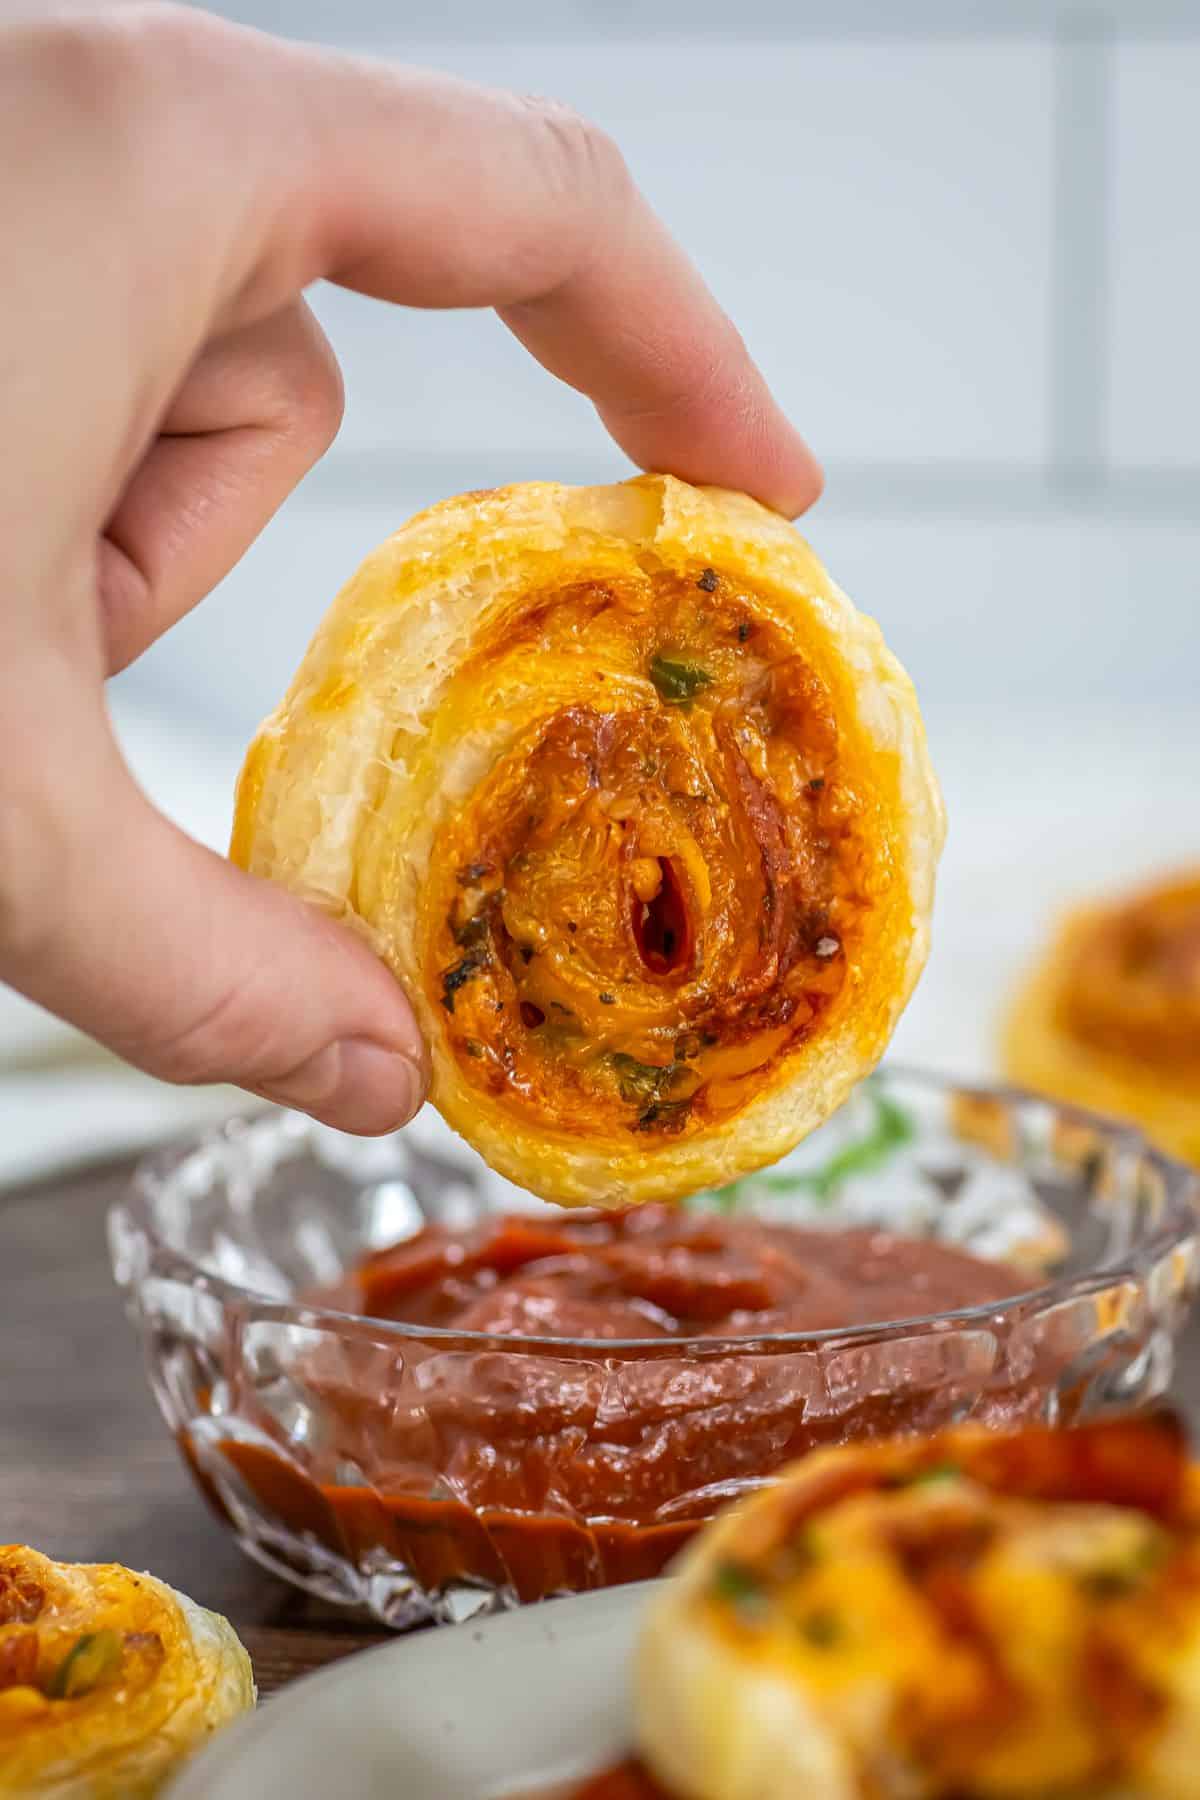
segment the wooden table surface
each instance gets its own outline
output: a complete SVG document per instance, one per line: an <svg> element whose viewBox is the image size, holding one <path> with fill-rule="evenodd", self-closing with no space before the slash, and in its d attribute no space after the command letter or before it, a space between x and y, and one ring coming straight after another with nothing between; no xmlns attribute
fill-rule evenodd
<svg viewBox="0 0 1200 1800"><path fill-rule="evenodd" d="M200 1500L151 1399L134 1333L126 1321L110 1274L105 1237L105 1214L129 1177L129 1165L118 1165L0 1196L0 1541L28 1543L59 1559L115 1561L148 1570L232 1619L252 1654L261 1693L267 1694L300 1674L375 1642L387 1635L301 1594L250 1562ZM1200 1425L1200 1326L1192 1324L1182 1344L1175 1398L1194 1424Z"/></svg>
<svg viewBox="0 0 1200 1800"><path fill-rule="evenodd" d="M307 1597L250 1562L201 1501L151 1398L135 1334L126 1320L110 1273L105 1234L106 1212L129 1178L129 1165L119 1165L0 1196L0 1542L27 1543L60 1560L115 1561L150 1572L232 1619L252 1655L261 1694L267 1694L297 1676L387 1635Z"/></svg>

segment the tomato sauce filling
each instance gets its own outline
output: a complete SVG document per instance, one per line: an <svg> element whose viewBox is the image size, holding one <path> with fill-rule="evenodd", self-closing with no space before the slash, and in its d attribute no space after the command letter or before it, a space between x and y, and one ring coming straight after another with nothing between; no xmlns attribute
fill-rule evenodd
<svg viewBox="0 0 1200 1800"><path fill-rule="evenodd" d="M725 1501L817 1445L907 1430L951 1404L978 1405L980 1374L972 1364L953 1374L919 1333L886 1348L841 1352L827 1365L806 1346L778 1342L777 1334L833 1329L998 1301L1029 1286L1026 1273L941 1245L860 1230L824 1231L684 1208L647 1207L624 1215L512 1215L462 1229L434 1225L369 1259L314 1302L415 1327L412 1339L332 1338L306 1352L301 1375L321 1422L300 1462L267 1446L279 1433L269 1389L260 1394L244 1374L229 1410L262 1426L258 1442L224 1441L219 1452L263 1510L357 1565L374 1551L406 1565L428 1592L465 1579L514 1591L523 1601L655 1576ZM1019 1391L992 1395L1012 1416L1039 1406L1039 1372L1022 1367ZM222 1504L195 1456L196 1473L218 1507Z"/></svg>
<svg viewBox="0 0 1200 1800"><path fill-rule="evenodd" d="M712 569L579 583L529 602L470 666L472 692L485 691L527 658L567 674L569 700L530 727L500 758L438 841L425 963L427 986L460 1069L473 1085L549 1125L618 1136L687 1134L739 1111L785 1058L819 1028L861 948L881 847L868 845L864 804L845 775L843 747L829 689L750 592Z"/></svg>
<svg viewBox="0 0 1200 1800"><path fill-rule="evenodd" d="M1061 1004L1063 1023L1073 1037L1096 1048L1139 1061L1175 1080L1200 1077L1200 879L1189 879L1162 887L1098 918L1077 943L1065 974Z"/></svg>

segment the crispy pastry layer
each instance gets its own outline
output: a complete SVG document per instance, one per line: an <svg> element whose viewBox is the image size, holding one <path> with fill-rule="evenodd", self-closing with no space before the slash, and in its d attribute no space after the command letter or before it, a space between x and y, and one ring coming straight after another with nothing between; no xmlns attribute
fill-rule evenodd
<svg viewBox="0 0 1200 1800"><path fill-rule="evenodd" d="M60 1800L135 1800L157 1793L185 1757L201 1746L215 1729L255 1704L250 1659L228 1623L152 1577L114 1565L64 1564L21 1546L0 1546L0 1795L38 1795Z"/></svg>
<svg viewBox="0 0 1200 1800"><path fill-rule="evenodd" d="M1190 1800L1200 1794L1200 1548L1193 1484L1181 1438L1168 1422L1132 1421L1068 1432L1033 1431L1010 1437L977 1430L836 1450L813 1456L700 1538L653 1605L641 1646L636 1685L640 1753L667 1790L679 1800L963 1800Z"/></svg>
<svg viewBox="0 0 1200 1800"><path fill-rule="evenodd" d="M1106 904L1081 909L1064 920L1050 946L1017 997L1004 1029L1004 1060L1012 1079L1054 1096L1140 1125L1161 1148L1200 1165L1200 872L1192 871Z"/></svg>
<svg viewBox="0 0 1200 1800"><path fill-rule="evenodd" d="M459 497L418 516L372 555L334 603L285 699L252 745L241 780L232 854L239 863L358 923L407 989L432 1052L434 1102L504 1176L558 1202L624 1206L721 1183L780 1156L829 1114L880 1056L924 962L943 819L914 692L872 623L853 610L791 526L743 496L646 476L619 486L580 490L540 483Z"/></svg>

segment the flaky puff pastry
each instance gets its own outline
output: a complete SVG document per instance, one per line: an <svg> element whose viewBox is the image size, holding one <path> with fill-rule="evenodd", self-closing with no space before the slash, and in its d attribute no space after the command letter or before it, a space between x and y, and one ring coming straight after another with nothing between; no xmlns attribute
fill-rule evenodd
<svg viewBox="0 0 1200 1800"><path fill-rule="evenodd" d="M1200 1166L1200 872L1198 868L1109 902L1079 909L1063 921L1053 941L1018 995L1004 1026L1003 1053L1007 1073L1024 1085L1101 1113L1135 1122L1163 1149Z"/></svg>
<svg viewBox="0 0 1200 1800"><path fill-rule="evenodd" d="M729 1180L779 1157L827 1117L880 1056L925 960L943 818L914 692L873 622L858 614L791 527L748 497L655 476L597 489L538 483L467 495L420 514L373 554L334 602L281 706L262 728L243 767L231 854L238 863L361 925L407 991L431 1051L434 1104L500 1174L554 1202L615 1206L669 1198Z"/></svg>
<svg viewBox="0 0 1200 1800"><path fill-rule="evenodd" d="M1200 1794L1200 1537L1196 1482L1181 1436L1168 1421L1143 1420L1010 1436L965 1429L930 1438L849 1447L814 1455L701 1536L653 1603L639 1650L636 1691L639 1753L675 1800L1144 1800L1195 1800Z"/></svg>
<svg viewBox="0 0 1200 1800"><path fill-rule="evenodd" d="M0 1796L44 1796L59 1800L137 1800L157 1793L184 1759L200 1747L217 1728L254 1705L255 1693L249 1657L228 1623L152 1577L112 1564L61 1564L23 1546L0 1546Z"/></svg>

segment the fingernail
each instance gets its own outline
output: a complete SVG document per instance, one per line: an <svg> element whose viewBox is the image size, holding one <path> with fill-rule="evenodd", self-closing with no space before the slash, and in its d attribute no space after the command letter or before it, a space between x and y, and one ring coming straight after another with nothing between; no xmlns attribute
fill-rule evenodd
<svg viewBox="0 0 1200 1800"><path fill-rule="evenodd" d="M414 1116L424 1099L424 1081L415 1063L402 1052L365 1039L347 1039L325 1046L279 1081L261 1090L269 1100L304 1111L339 1129L363 1135L377 1135L399 1128Z"/></svg>

